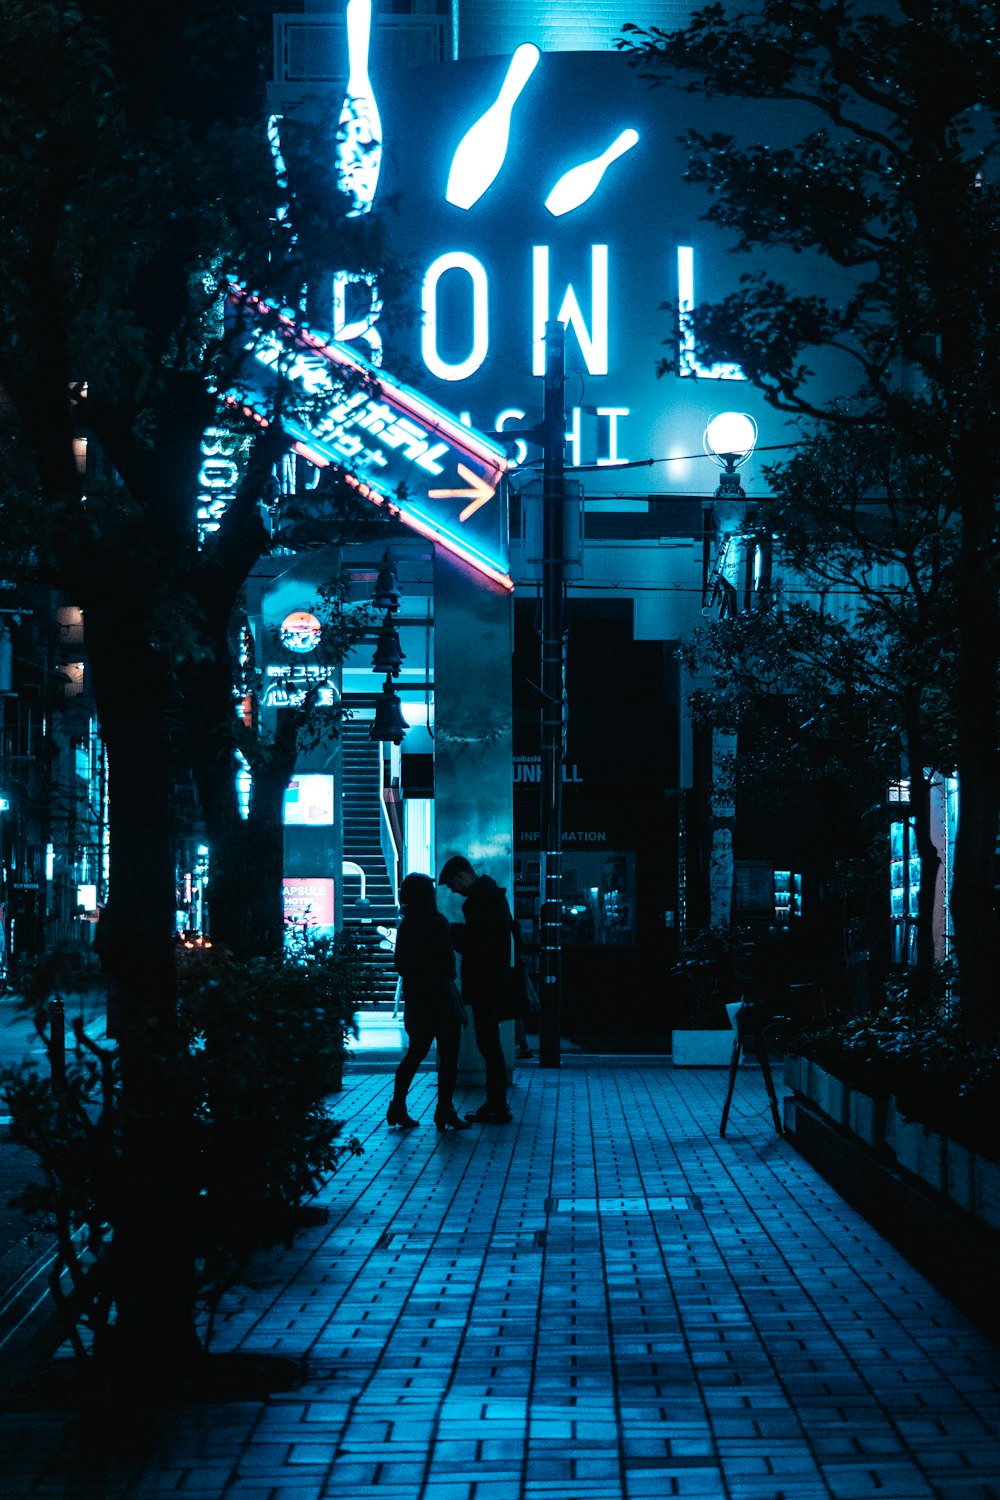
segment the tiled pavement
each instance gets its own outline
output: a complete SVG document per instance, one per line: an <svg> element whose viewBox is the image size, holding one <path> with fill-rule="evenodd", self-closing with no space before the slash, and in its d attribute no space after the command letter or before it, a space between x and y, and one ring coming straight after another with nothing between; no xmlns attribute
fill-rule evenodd
<svg viewBox="0 0 1000 1500"><path fill-rule="evenodd" d="M304 1356L308 1373L301 1388L266 1400L155 1413L96 1443L92 1429L51 1413L0 1412L0 1495L96 1500L326 1500L658 1500L675 1495L727 1500L847 1500L870 1495L892 1500L985 1500L1000 1496L1000 1352L934 1291L773 1131L759 1074L741 1073L726 1141L717 1138L725 1073L572 1058L559 1070L518 1067L512 1126L439 1136L431 1126L433 1077L421 1072L410 1095L423 1126L406 1134L385 1129L386 1071L350 1071L336 1110L366 1147L327 1184L328 1223L262 1260L226 1302L215 1348Z"/></svg>

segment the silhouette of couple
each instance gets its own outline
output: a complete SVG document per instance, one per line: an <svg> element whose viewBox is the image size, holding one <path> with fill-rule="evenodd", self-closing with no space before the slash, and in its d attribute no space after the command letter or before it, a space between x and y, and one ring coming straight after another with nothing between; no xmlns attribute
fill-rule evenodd
<svg viewBox="0 0 1000 1500"><path fill-rule="evenodd" d="M503 890L490 876L478 875L466 857L455 854L444 863L437 882L463 898L463 922L450 924L438 910L434 881L427 875L409 874L400 885L401 920L396 937L395 966L401 977L408 1048L396 1071L393 1094L387 1110L387 1124L410 1128L418 1124L406 1110L407 1089L434 1041L438 1048L438 1097L434 1120L439 1131L469 1128L470 1123L505 1124L512 1118L507 1105L507 1071L500 1038L500 1015L509 996L513 918ZM467 1004L471 1009L475 1036L486 1070L486 1096L483 1105L460 1119L453 1104L460 1039ZM455 983L456 951L462 955L462 992L460 997Z"/></svg>

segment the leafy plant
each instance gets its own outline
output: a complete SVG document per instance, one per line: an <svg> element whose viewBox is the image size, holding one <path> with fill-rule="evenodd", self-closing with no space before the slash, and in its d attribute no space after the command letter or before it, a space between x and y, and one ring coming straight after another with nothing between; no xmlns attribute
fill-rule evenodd
<svg viewBox="0 0 1000 1500"><path fill-rule="evenodd" d="M175 1082L188 1107L187 1128L174 1143L190 1220L184 1227L194 1247L198 1296L208 1315L203 1342L207 1346L219 1297L236 1281L255 1251L294 1235L307 1219L306 1202L346 1155L361 1153L360 1141L341 1139L342 1124L330 1115L330 1095L339 1089L347 1040L364 977L356 956L337 940L303 940L283 960L239 962L209 946L182 949L177 962L185 1075ZM61 1323L77 1355L109 1366L115 1352L116 1306L114 1268L124 1180L120 1049L93 1043L78 1020L73 1023L76 1045L63 1057L49 1020L52 997L73 986L65 961L39 965L23 1002L47 1048L48 1077L31 1061L0 1072L0 1093L12 1117L11 1139L35 1152L42 1175L11 1203L56 1236L56 1255L49 1283Z"/></svg>
<svg viewBox="0 0 1000 1500"><path fill-rule="evenodd" d="M1000 1048L982 1044L962 1026L960 1019L928 1018L906 1012L896 996L880 1010L826 1027L798 1032L788 1050L814 1061L855 1088L876 1097L895 1097L901 1113L995 1160L1000 1160L1000 1123L996 1108L996 1095L1000 1080Z"/></svg>
<svg viewBox="0 0 1000 1500"><path fill-rule="evenodd" d="M739 999L744 981L742 970L749 952L747 931L739 927L718 925L700 929L686 946L682 958L671 972L679 979L678 1022L679 1026L703 1029L723 1028L729 1025L724 1005Z"/></svg>
<svg viewBox="0 0 1000 1500"><path fill-rule="evenodd" d="M202 1278L210 1304L239 1275L250 1255L262 1245L293 1236L302 1208L345 1153L360 1150L358 1142L340 1143L341 1123L329 1115L329 1096L340 1089L347 1036L356 1030L354 1012L363 989L364 973L354 954L339 939L303 939L281 959L238 962L214 949L186 950L179 964L180 1010L194 1077L194 1149L198 1189L197 1227Z"/></svg>

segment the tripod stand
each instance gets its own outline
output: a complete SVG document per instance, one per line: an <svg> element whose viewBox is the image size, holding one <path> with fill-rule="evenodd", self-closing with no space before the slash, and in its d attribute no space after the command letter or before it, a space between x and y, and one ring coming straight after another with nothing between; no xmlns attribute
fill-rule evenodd
<svg viewBox="0 0 1000 1500"><path fill-rule="evenodd" d="M788 986L785 1008L788 1014L777 1014L773 1006L763 1001L741 999L738 1004L727 1007L735 1032L729 1070L728 1084L719 1134L724 1139L734 1090L737 1071L742 1054L747 1047L751 1048L761 1068L775 1129L779 1135L784 1134L767 1051L764 1032L771 1029L780 1030L781 1039L786 1041L789 1032L809 1021L821 1019L825 1013L825 1003L822 991L817 986L809 984L793 984Z"/></svg>

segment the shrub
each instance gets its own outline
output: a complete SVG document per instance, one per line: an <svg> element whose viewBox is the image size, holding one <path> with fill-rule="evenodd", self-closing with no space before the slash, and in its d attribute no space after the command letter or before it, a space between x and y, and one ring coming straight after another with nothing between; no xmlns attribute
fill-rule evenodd
<svg viewBox="0 0 1000 1500"><path fill-rule="evenodd" d="M189 1139L176 1145L190 1173L190 1200L196 1204L195 1233L199 1299L209 1311L206 1344L218 1298L239 1277L252 1253L281 1239L290 1240L302 1222L303 1206L346 1153L362 1150L357 1140L340 1141L341 1125L329 1112L329 1097L340 1088L344 1054L364 980L356 955L336 941L302 942L281 959L235 962L229 955L206 947L179 950L178 966L179 1011L187 1065L176 1081L179 1094L192 1102ZM67 1332L78 1354L86 1354L80 1330L90 1329L97 1354L115 1318L106 1270L115 1239L122 1148L117 1048L94 1044L75 1021L76 1047L67 1053L64 1066L49 1037L49 997L74 987L64 959L39 965L23 1001L49 1051L49 1077L30 1062L0 1072L0 1092L12 1116L11 1139L36 1153L42 1177L11 1202L57 1238L57 1259L50 1285Z"/></svg>
<svg viewBox="0 0 1000 1500"><path fill-rule="evenodd" d="M676 1024L681 1027L703 1029L726 1028L729 1024L724 1005L740 998L745 981L740 971L750 953L746 929L724 925L700 929L687 945L681 960L671 971L679 980L679 995Z"/></svg>
<svg viewBox="0 0 1000 1500"><path fill-rule="evenodd" d="M199 1224L206 1283L221 1290L238 1273L253 1250L293 1233L299 1210L353 1144L340 1145L341 1124L329 1114L328 1097L340 1089L346 1039L355 1026L354 1011L364 980L355 956L335 939L302 945L281 958L236 961L211 949L185 953L179 965L180 1011L194 1074L195 1120L194 1138L200 1209Z"/></svg>
<svg viewBox="0 0 1000 1500"><path fill-rule="evenodd" d="M900 1113L1000 1162L1000 1117L995 1104L1000 1083L1000 1049L984 1045L969 1035L957 1019L914 1017L895 1003L875 1012L826 1027L801 1031L787 1044L790 1051L814 1061L858 1090L879 1097L895 1096Z"/></svg>

